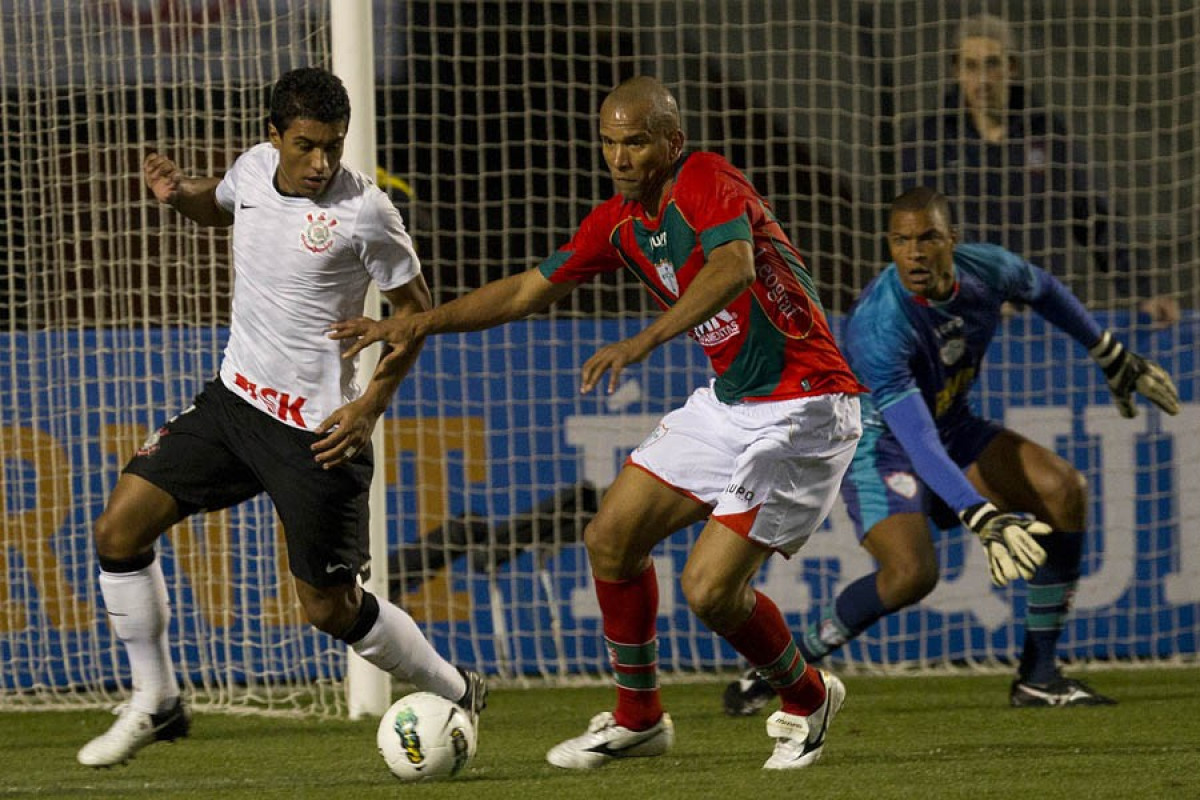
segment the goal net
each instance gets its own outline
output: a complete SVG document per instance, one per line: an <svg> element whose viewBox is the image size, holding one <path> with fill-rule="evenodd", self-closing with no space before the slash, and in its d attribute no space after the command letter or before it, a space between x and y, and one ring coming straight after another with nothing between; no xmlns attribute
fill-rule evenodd
<svg viewBox="0 0 1200 800"><path fill-rule="evenodd" d="M589 209L612 192L596 142L596 109L608 88L637 72L658 75L678 96L689 147L721 151L765 193L807 261L835 328L855 295L887 260L882 234L888 200L908 184L932 181L949 194L966 236L1000 241L1059 275L1134 349L1159 360L1178 381L1185 408L1172 419L1145 408L1133 422L1117 417L1100 374L1078 347L1026 310L1007 319L979 379L979 409L1066 457L1088 477L1092 497L1083 577L1060 653L1070 660L1193 659L1200 630L1200 491L1195 482L1197 306L1197 65L1200 7L1184 0L970 3L930 0L813 3L661 0L373 2L378 179L405 215L437 302L534 265L565 241ZM215 374L227 333L231 279L228 238L156 206L141 182L140 161L150 149L168 154L189 174L220 174L241 151L264 138L266 91L287 68L331 62L330 3L283 1L0 0L0 76L4 141L0 222L0 443L0 707L111 703L128 689L128 666L104 618L90 529L129 454ZM628 451L711 373L698 346L681 338L630 370L616 394L578 395L579 368L598 346L635 333L656 312L636 281L622 275L582 287L547 314L482 333L431 340L382 423L390 598L409 610L450 660L514 680L603 676L608 666L581 532ZM287 573L278 522L267 500L181 523L158 546L172 599L171 645L181 679L214 708L344 714L345 648L304 624ZM889 617L838 653L835 665L860 669L1007 664L1019 649L1025 589L991 590L979 547L955 531L935 535L943 567L940 586L919 605ZM1025 156L1002 144L981 148L996 179L986 183L956 148L979 145L953 105L958 20L984 9L1007 18L1027 129L1043 109L1054 122L1027 137ZM848 583L874 569L839 503L826 527L793 559L772 558L756 580L798 631ZM738 656L690 614L677 582L696 530L672 536L654 552L660 583L660 664L679 676L738 667ZM1183 307L1180 322L1157 329L1141 302L1165 295Z"/></svg>

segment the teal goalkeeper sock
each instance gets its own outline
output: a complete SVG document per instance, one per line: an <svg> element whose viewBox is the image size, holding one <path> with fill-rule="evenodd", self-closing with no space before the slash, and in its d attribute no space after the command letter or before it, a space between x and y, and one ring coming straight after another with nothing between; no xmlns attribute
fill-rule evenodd
<svg viewBox="0 0 1200 800"><path fill-rule="evenodd" d="M834 606L823 609L821 617L801 635L797 644L806 661L817 660L838 649L848 641L856 637L888 613L879 596L876 581L877 573L872 573L853 582L836 598Z"/></svg>
<svg viewBox="0 0 1200 800"><path fill-rule="evenodd" d="M1042 541L1048 558L1028 583L1028 596L1025 620L1026 634L1019 669L1019 677L1026 682L1045 685L1058 676L1057 646L1065 626L1079 577L1084 536L1083 532L1056 532Z"/></svg>

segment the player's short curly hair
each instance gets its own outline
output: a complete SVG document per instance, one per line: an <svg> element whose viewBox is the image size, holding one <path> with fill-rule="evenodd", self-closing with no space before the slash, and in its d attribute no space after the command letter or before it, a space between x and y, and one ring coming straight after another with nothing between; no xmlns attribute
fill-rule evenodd
<svg viewBox="0 0 1200 800"><path fill-rule="evenodd" d="M298 118L311 119L323 123L350 122L350 100L344 85L337 76L322 68L307 67L289 71L279 78L271 92L269 107L269 121L281 135Z"/></svg>
<svg viewBox="0 0 1200 800"><path fill-rule="evenodd" d="M905 212L914 213L931 212L940 214L948 225L952 225L953 221L949 202L946 196L931 187L925 186L916 186L906 191L894 199L891 204L891 213Z"/></svg>

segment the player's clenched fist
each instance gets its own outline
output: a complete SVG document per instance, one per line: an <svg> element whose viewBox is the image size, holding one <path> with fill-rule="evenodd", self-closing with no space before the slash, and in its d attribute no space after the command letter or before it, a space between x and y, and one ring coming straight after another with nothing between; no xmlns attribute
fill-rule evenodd
<svg viewBox="0 0 1200 800"><path fill-rule="evenodd" d="M183 179L183 174L172 160L162 155L152 152L145 158L143 166L144 176L147 185L160 203L174 206L179 196L180 186Z"/></svg>

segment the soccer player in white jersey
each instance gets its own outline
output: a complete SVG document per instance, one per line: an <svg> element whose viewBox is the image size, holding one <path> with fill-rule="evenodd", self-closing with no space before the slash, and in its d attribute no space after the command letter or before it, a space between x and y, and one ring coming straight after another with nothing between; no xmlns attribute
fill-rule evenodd
<svg viewBox="0 0 1200 800"><path fill-rule="evenodd" d="M418 352L379 366L365 388L356 384L354 363L341 357L346 347L324 336L331 323L361 313L369 282L374 280L400 317L429 309L431 298L401 217L386 195L363 175L339 164L350 117L350 100L339 78L320 68L302 68L282 75L270 98L269 140L245 152L223 177L186 178L169 158L151 153L144 162L145 180L156 198L201 225L233 226L234 289L231 331L218 378L210 382L190 407L157 430L130 459L94 528L102 594L111 625L130 660L134 691L111 728L78 751L79 762L101 768L126 761L147 744L187 736L191 720L171 663L167 634L170 606L154 543L169 527L193 513L225 508L265 492L270 496L286 530L289 565L304 613L313 626L349 644L359 655L396 678L458 702L474 717L486 705L486 686L479 674L454 667L439 655L405 611L361 589L357 578L368 562L368 492L373 470L371 431Z"/></svg>

